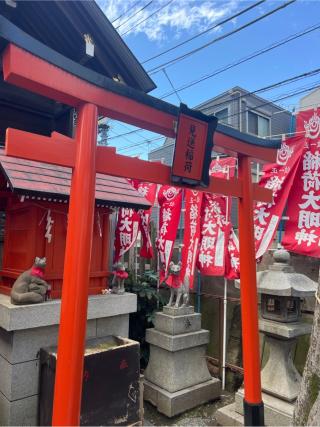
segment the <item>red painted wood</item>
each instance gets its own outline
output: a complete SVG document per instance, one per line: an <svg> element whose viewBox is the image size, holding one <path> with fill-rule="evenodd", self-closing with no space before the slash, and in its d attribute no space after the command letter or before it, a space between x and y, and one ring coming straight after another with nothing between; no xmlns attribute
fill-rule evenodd
<svg viewBox="0 0 320 427"><path fill-rule="evenodd" d="M239 233L240 255L240 265L241 285L240 287L241 301L242 336L243 356L245 399L246 403L258 404L262 402L261 390L260 367L259 332L258 327L258 302L257 293L256 270L254 235L253 195L251 181L251 166L250 159L246 157L240 157L238 173L243 183L243 194L239 201Z"/></svg>
<svg viewBox="0 0 320 427"><path fill-rule="evenodd" d="M59 195L69 196L70 192L71 174L71 168L63 167L56 167L47 163L41 163L29 160L25 160L18 158L9 157L4 154L4 150L0 149L0 161L12 189L17 190L23 190L27 193L35 192L37 197L42 195L55 199L59 199ZM130 185L126 179L106 175L96 174L96 197L97 203L115 204L119 203L138 208L148 207L149 203ZM15 140L15 135L11 134L8 140ZM46 137L44 137L44 142L37 142L41 145L46 144ZM18 147L23 147L22 139L17 146ZM35 148L31 143L31 150Z"/></svg>
<svg viewBox="0 0 320 427"><path fill-rule="evenodd" d="M107 147L97 147L97 152L96 171L102 173L118 177L139 179L148 182L153 182L165 185L171 185L171 168L166 165L158 163L153 163L139 159L120 155L115 153L114 149ZM59 159L64 156L57 155L56 143L49 138L45 139L45 145L40 138L47 138L40 135L36 142L29 143L30 141L23 138L25 132L19 131L17 133L11 131L7 133L6 144L6 154L9 156L15 156L35 160L41 162L45 162L46 158L51 159L51 153L55 153L53 163L63 166L66 164L64 158L59 164ZM220 178L211 178L209 187L205 191L237 197L241 197L241 182L236 178L232 178L228 180ZM272 192L253 183L253 195L255 200L266 202L272 202ZM61 194L68 194L69 190L58 185L57 192ZM33 185L37 185L37 191L45 191L45 186L39 181ZM115 200L121 201L122 196L114 195ZM103 195L98 192L96 197L103 199ZM41 150L45 146L48 154ZM193 187L201 191L204 187ZM73 144L68 141L63 144ZM25 183L25 189L29 185ZM129 194L127 194L128 201L129 203ZM67 151L72 152L69 147Z"/></svg>
<svg viewBox="0 0 320 427"><path fill-rule="evenodd" d="M79 105L83 102L88 102L97 105L100 114L104 116L123 121L130 124L172 137L174 136L174 123L176 117L135 101L108 91L84 81L77 77L13 45L9 45L3 55L3 68L5 81L58 101L75 107Z"/></svg>
<svg viewBox="0 0 320 427"><path fill-rule="evenodd" d="M3 55L3 66L4 80L8 82L72 106L76 106L83 102L90 102L98 106L101 115L122 121L171 137L175 137L174 125L177 120L176 116L162 112L133 100L110 92L86 82L75 76L13 45L8 45ZM218 150L236 155L240 153L251 156L261 161L274 162L276 150L248 144L217 132L214 137L214 142Z"/></svg>
<svg viewBox="0 0 320 427"><path fill-rule="evenodd" d="M276 150L268 148L260 147L252 144L248 144L236 139L218 132L215 132L214 137L214 151L225 153L234 157L237 157L239 153L251 157L251 160L259 160L259 162L276 163Z"/></svg>
<svg viewBox="0 0 320 427"><path fill-rule="evenodd" d="M19 157L30 160L45 161L49 159L52 164L56 164L62 166L74 167L75 151L75 146L74 142L59 140L59 142L55 139L51 137L47 137L15 129L8 128L6 134L5 155L15 155L9 153L19 152Z"/></svg>
<svg viewBox="0 0 320 427"><path fill-rule="evenodd" d="M96 106L88 103L80 107L76 137L77 143L75 166L73 172L68 217L68 225L65 256L58 348L58 353L55 383L52 426L75 425L80 425L80 412L82 385L85 339L87 318L88 290L91 252L93 235L96 167L95 162L96 153L97 121L98 112Z"/></svg>
<svg viewBox="0 0 320 427"><path fill-rule="evenodd" d="M78 425L79 421L87 302L87 293L89 270L89 259L92 237L94 190L96 144L97 112L93 105L86 105L87 117L83 109L77 126L80 137L77 141L77 155L74 164L74 173L72 185L65 265L57 370L55 388L53 425ZM89 102L98 106L99 112L105 116L121 120L169 136L174 136L173 126L176 118L169 114L163 113L122 96L111 93L81 80L10 44L6 49L3 58L4 77L6 81L69 105L78 106L85 102ZM261 399L257 313L256 274L253 268L255 262L253 243L253 219L252 214L254 193L270 197L271 191L256 190L251 183L250 161L249 157L240 157L240 181L220 182L220 189L217 181L212 181L208 190L229 195L234 194L240 197L240 205L239 219L241 232L240 243L241 276L246 285L240 287L244 310L242 322L243 326L245 370L245 397L248 403L259 403ZM169 170L116 155L110 151L105 151L105 158L98 159L98 170L106 168L116 175L125 170L128 177L163 183ZM275 151L250 145L234 139L216 134L216 145L221 149L268 161L275 160ZM27 149L23 151L15 147L17 155L30 155ZM66 147L70 141L62 142L65 146L72 163L72 152ZM12 147L8 147L8 153L14 155ZM54 155L52 147L49 152Z"/></svg>
<svg viewBox="0 0 320 427"><path fill-rule="evenodd" d="M9 294L15 279L24 271L30 268L36 256L47 257L47 265L45 273L45 278L52 287L51 298L61 298L67 223L67 206L51 202L29 201L22 202L13 199L6 211L5 233L0 288L1 293ZM109 254L107 242L109 238L109 210L105 208L95 208L95 216L94 235L92 247L92 258L90 270L89 295L100 293L108 286L107 279L111 273L107 271ZM51 216L54 221L52 229L52 239L50 243L45 239L45 225L46 221L44 217L48 209L52 209ZM100 235L97 219L99 213L100 218L102 237Z"/></svg>

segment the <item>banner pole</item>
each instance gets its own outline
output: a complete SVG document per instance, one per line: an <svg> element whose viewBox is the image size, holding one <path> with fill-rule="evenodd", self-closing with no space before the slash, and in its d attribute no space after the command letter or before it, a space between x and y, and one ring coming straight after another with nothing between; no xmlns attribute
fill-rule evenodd
<svg viewBox="0 0 320 427"><path fill-rule="evenodd" d="M228 279L224 278L224 288L223 309L223 340L222 361L222 390L225 390L225 384L226 364L226 356L227 346L226 342L227 334L227 280ZM229 222L229 198L227 195L226 200L226 221ZM229 179L230 175L230 167L226 165L227 169L227 179Z"/></svg>

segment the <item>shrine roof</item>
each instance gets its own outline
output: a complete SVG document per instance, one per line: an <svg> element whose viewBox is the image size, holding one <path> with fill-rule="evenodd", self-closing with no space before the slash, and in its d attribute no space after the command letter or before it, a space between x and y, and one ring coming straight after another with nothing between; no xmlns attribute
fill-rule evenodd
<svg viewBox="0 0 320 427"><path fill-rule="evenodd" d="M44 2L31 0L26 2L18 1L13 8L4 1L0 2L0 33L2 33L5 27L7 31L14 32L15 36L26 41L40 42L44 48L52 49L78 64L91 71L96 72L111 79L120 77L128 86L146 92L153 90L156 86L137 59L133 54L96 2L91 0L83 1L70 1L52 0ZM93 58L85 54L85 47L84 34L90 34L95 47ZM0 49L4 40L0 39Z"/></svg>
<svg viewBox="0 0 320 427"><path fill-rule="evenodd" d="M54 201L54 199L67 200L70 194L71 168L33 161L25 160L18 158L5 156L3 149L0 149L0 166L7 180L8 185L13 192L20 194L47 200L50 198ZM146 209L150 207L150 203L135 190L125 179L97 173L96 180L96 204L103 206L122 206L140 209Z"/></svg>

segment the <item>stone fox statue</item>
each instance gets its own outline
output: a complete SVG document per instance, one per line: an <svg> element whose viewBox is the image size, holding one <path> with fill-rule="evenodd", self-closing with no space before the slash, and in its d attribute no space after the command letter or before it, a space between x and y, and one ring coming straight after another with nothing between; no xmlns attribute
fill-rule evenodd
<svg viewBox="0 0 320 427"><path fill-rule="evenodd" d="M169 272L167 277L165 281L170 288L170 297L169 301L167 305L169 307L174 305L177 309L180 305L180 301L182 296L182 302L181 307L188 306L189 302L189 278L186 276L183 282L180 277L181 266L181 262L180 260L177 265L170 261L169 268ZM174 302L174 297L176 297L175 300L175 305Z"/></svg>
<svg viewBox="0 0 320 427"><path fill-rule="evenodd" d="M112 281L112 293L122 294L125 293L125 288L124 283L126 278L127 279L129 274L125 271L125 267L121 262L117 262L119 263L114 264L113 269L114 269L113 274L114 275Z"/></svg>
<svg viewBox="0 0 320 427"><path fill-rule="evenodd" d="M46 258L42 258L36 257L33 266L28 270L22 273L16 280L12 288L11 293L11 303L16 305L31 304L43 302L46 298L47 293L50 289L48 283L43 280L44 275L44 271L46 264Z"/></svg>

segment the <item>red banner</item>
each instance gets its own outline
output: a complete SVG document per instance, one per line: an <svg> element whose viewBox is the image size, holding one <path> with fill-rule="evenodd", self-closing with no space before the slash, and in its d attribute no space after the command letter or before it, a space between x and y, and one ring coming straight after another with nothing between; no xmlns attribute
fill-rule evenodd
<svg viewBox="0 0 320 427"><path fill-rule="evenodd" d="M155 200L157 188L157 184L149 183L135 183L134 185L138 192L150 202L151 206L148 210L144 210L140 209L138 213L140 217L139 230L140 228L142 238L142 242L140 252L140 256L146 258L153 258L153 251L151 239L150 234L150 224L152 209Z"/></svg>
<svg viewBox="0 0 320 427"><path fill-rule="evenodd" d="M140 219L138 213L132 209L126 208L120 208L118 214L118 218L117 225L115 233L115 245L114 262L118 262L123 255L132 247L136 240L138 233L139 229L139 225Z"/></svg>
<svg viewBox="0 0 320 427"><path fill-rule="evenodd" d="M180 278L182 282L188 277L189 283L189 287L193 288L196 258L198 252L200 237L200 229L201 209L203 194L202 192L187 189L185 192L185 204L184 227L184 233L182 253L182 267L180 275Z"/></svg>
<svg viewBox="0 0 320 427"><path fill-rule="evenodd" d="M160 209L159 214L159 225L158 236L156 244L159 253L160 261L162 268L160 272L160 280L163 281L164 277L167 273L172 254L174 244L179 224L182 200L182 190L172 186L162 186L158 193L158 201Z"/></svg>
<svg viewBox="0 0 320 427"><path fill-rule="evenodd" d="M225 269L226 230L230 219L231 203L231 198L219 195L208 193L204 193L203 198L201 220L201 242L197 264L201 273L205 275L213 275L217 276L224 275ZM210 167L210 176L228 179L234 175L235 162L235 158L222 158L213 160Z"/></svg>
<svg viewBox="0 0 320 427"><path fill-rule="evenodd" d="M265 165L263 169L264 174L258 184L262 187L267 188L273 191L273 203L257 202L254 209L254 226L255 236L256 258L260 258L267 250L272 242L288 198L301 157L304 145L304 136L298 135L283 141L281 147L277 152L277 163Z"/></svg>
<svg viewBox="0 0 320 427"><path fill-rule="evenodd" d="M229 235L228 242L226 246L225 267L225 272L224 277L230 280L239 279L240 277L240 262L239 241L237 237L231 224L230 225L229 230Z"/></svg>
<svg viewBox="0 0 320 427"><path fill-rule="evenodd" d="M310 110L299 113L297 117L297 131L301 131L303 126L305 133L305 149L302 156L293 185L293 190L290 195L288 202L287 215L289 219L286 224L282 245L289 251L320 258L320 149L320 108L317 110Z"/></svg>

